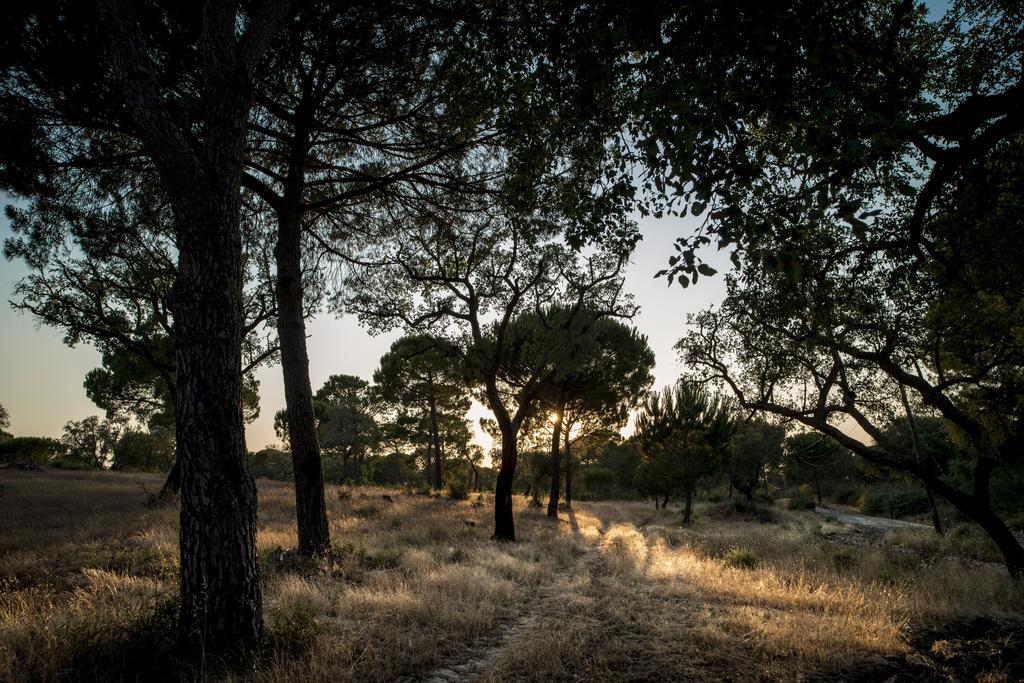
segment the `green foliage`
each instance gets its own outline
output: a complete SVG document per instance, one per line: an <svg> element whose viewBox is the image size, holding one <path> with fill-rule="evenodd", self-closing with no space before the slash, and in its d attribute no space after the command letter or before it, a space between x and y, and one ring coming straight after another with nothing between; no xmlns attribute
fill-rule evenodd
<svg viewBox="0 0 1024 683"><path fill-rule="evenodd" d="M396 569L402 566L403 552L402 548L395 546L386 546L375 552L365 552L361 555L360 562L364 568L372 570L379 570Z"/></svg>
<svg viewBox="0 0 1024 683"><path fill-rule="evenodd" d="M583 482L589 496L596 498L601 498L608 497L613 491L616 485L617 481L616 473L609 469L597 466L589 466L582 471L583 477Z"/></svg>
<svg viewBox="0 0 1024 683"><path fill-rule="evenodd" d="M22 436L0 440L0 463L7 464L18 464L22 463L40 466L45 465L64 454L66 448L60 441L47 437Z"/></svg>
<svg viewBox="0 0 1024 683"><path fill-rule="evenodd" d="M129 429L119 438L113 448L111 468L117 470L147 471L164 472L168 471L174 463L175 455L175 445L173 429L159 428L146 432Z"/></svg>
<svg viewBox="0 0 1024 683"><path fill-rule="evenodd" d="M249 468L254 478L264 478L282 481L293 481L293 463L290 453L272 448L267 448L250 454L249 459Z"/></svg>
<svg viewBox="0 0 1024 683"><path fill-rule="evenodd" d="M813 510L817 507L815 501L812 497L797 493L789 499L787 507L791 510Z"/></svg>
<svg viewBox="0 0 1024 683"><path fill-rule="evenodd" d="M270 612L267 631L268 645L272 650L281 651L294 655L306 652L313 648L323 628L318 621L319 612L313 604L303 600L286 603Z"/></svg>
<svg viewBox="0 0 1024 683"><path fill-rule="evenodd" d="M885 486L877 486L867 489L863 494L859 503L859 508L862 513L868 515L896 518L928 512L930 508L926 493L922 487L893 484Z"/></svg>
<svg viewBox="0 0 1024 683"><path fill-rule="evenodd" d="M755 489L765 468L777 466L782 459L785 428L780 425L770 423L762 419L738 421L727 459L727 468L729 479L733 487L745 496L748 500L752 500Z"/></svg>
<svg viewBox="0 0 1024 683"><path fill-rule="evenodd" d="M448 487L448 497L454 500L467 500L469 497L469 492L467 487L461 482L451 482Z"/></svg>
<svg viewBox="0 0 1024 683"><path fill-rule="evenodd" d="M65 424L61 440L65 447L65 457L69 460L77 461L97 469L108 467L112 460L115 447L121 436L123 424L113 420L101 420L96 416L91 416L79 421L70 421Z"/></svg>
<svg viewBox="0 0 1024 683"><path fill-rule="evenodd" d="M745 570L753 570L759 565L760 561L756 554L751 550L747 548L734 548L727 553L723 558L723 563L726 567Z"/></svg>
<svg viewBox="0 0 1024 683"><path fill-rule="evenodd" d="M666 389L660 394L651 394L637 418L635 437L645 461L638 468L634 483L639 493L646 496L673 496L683 492L691 492L701 483L719 471L733 435L735 423L728 406L722 398L711 394L700 385L681 383L674 389Z"/></svg>

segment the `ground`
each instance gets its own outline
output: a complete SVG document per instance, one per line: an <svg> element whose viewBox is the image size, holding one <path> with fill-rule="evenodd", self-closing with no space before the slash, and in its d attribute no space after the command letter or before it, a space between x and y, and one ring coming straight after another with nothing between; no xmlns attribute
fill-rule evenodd
<svg viewBox="0 0 1024 683"><path fill-rule="evenodd" d="M211 676L268 680L748 680L918 680L947 679L1014 680L1024 677L1024 592L1009 579L986 541L968 528L941 538L921 528L884 529L842 522L843 515L788 511L779 506L738 511L729 503L698 506L695 524L682 528L678 512L638 502L579 502L555 524L517 499L518 544L490 542L490 495L459 501L367 487L331 488L328 496L334 552L332 559L308 563L289 551L296 545L291 487L261 480L258 545L264 586L267 646L250 671L224 673L210 663ZM185 674L173 651L176 582L177 512L143 506L161 482L159 477L139 474L0 471L0 680L81 679L177 679Z"/></svg>

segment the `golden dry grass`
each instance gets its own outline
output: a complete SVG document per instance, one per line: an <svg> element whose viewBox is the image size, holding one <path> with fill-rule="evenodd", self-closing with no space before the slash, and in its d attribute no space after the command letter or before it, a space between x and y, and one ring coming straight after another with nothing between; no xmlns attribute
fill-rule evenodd
<svg viewBox="0 0 1024 683"><path fill-rule="evenodd" d="M793 679L853 669L877 660L898 661L911 654L906 635L914 627L977 615L1013 621L1024 613L1024 595L999 565L987 562L976 541L940 541L903 531L869 544L809 513L775 511L773 524L715 515L701 506L695 525L682 529L678 515L635 502L580 503L556 525L517 500L518 544L490 542L490 496L461 502L370 488L330 489L328 499L335 553L330 561L303 562L287 551L295 545L292 490L287 484L261 480L258 548L263 574L268 648L253 669L229 677L264 680L508 680ZM144 509L145 491L159 488L159 477L109 473L1 472L0 486L0 680L158 678L182 676L172 652L177 564L176 511ZM1006 679L997 662L986 675Z"/></svg>

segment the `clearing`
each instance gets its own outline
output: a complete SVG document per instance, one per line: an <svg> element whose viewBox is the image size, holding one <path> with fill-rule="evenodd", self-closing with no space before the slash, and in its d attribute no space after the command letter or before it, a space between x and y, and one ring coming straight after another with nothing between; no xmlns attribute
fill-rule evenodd
<svg viewBox="0 0 1024 683"><path fill-rule="evenodd" d="M966 527L939 538L926 529L900 528L859 539L841 517L763 507L743 513L728 503L698 505L695 524L684 528L676 511L659 511L638 501L579 503L556 524L517 498L518 544L490 542L491 495L457 501L369 487L329 488L328 497L334 553L330 560L311 562L294 556L293 490L286 484L260 480L259 555L263 573L268 647L247 678L362 681L783 679L916 680L941 677L1013 680L1024 677L1024 592L1009 579L985 539ZM159 489L160 477L134 474L0 471L0 680L178 678L182 673L173 648L177 561L177 511L143 507L148 491Z"/></svg>

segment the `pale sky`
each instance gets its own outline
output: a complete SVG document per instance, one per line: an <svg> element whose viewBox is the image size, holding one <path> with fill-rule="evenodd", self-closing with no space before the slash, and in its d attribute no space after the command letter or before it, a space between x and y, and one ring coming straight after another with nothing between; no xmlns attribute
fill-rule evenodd
<svg viewBox="0 0 1024 683"><path fill-rule="evenodd" d="M0 259L0 291L3 295L0 311L0 400L11 416L11 432L17 435L59 436L65 421L103 414L86 396L82 385L86 373L100 363L99 353L88 344L69 349L63 342L62 333L50 327L39 327L33 317L13 311L8 303L15 282L28 272L23 263ZM722 275L700 279L697 285L684 290L676 285L667 288L665 279L654 280L653 274L666 265L674 237L693 229L692 219L644 219L640 223L644 238L637 248L626 276L626 286L642 309L632 323L647 336L658 361L655 369L656 387L676 381L681 371L672 347L682 334L686 315L720 301L725 291ZM323 314L308 323L311 382L315 391L329 375L340 373L357 375L369 381L379 359L399 333L371 337L354 318ZM273 429L273 414L285 405L279 365L260 369L261 416L247 427L247 445L254 451L277 442ZM723 272L729 264L725 254L710 254L710 263ZM479 416L490 414L483 406L475 406L470 415L475 425ZM5 217L0 225L0 240L11 234ZM488 447L489 438L481 437L481 445Z"/></svg>

